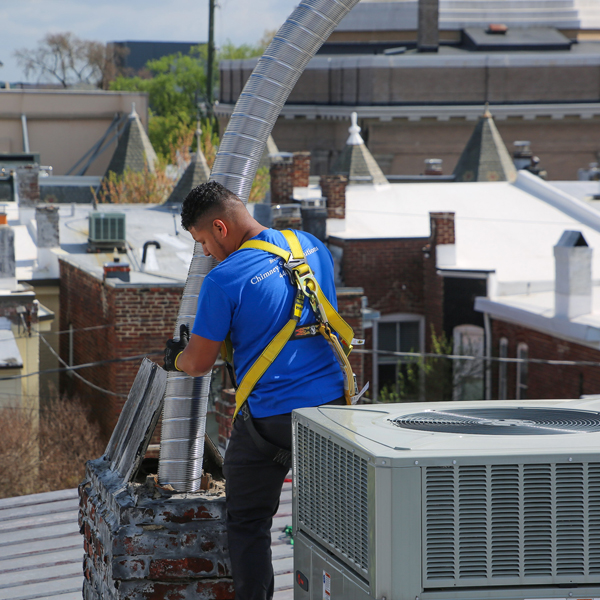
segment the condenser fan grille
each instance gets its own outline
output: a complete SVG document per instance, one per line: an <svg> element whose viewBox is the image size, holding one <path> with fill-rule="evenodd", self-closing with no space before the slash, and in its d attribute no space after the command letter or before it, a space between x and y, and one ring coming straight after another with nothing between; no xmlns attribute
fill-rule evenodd
<svg viewBox="0 0 600 600"><path fill-rule="evenodd" d="M486 435L547 435L600 432L600 413L575 410L540 408L506 408L463 409L450 411L430 410L390 419L393 424L401 428L431 432Z"/></svg>

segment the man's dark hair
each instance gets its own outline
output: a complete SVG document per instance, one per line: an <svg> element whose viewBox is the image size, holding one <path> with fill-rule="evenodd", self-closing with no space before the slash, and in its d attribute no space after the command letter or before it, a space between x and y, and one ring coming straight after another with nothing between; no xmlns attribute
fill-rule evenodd
<svg viewBox="0 0 600 600"><path fill-rule="evenodd" d="M227 201L234 200L241 201L236 195L221 184L215 181L210 181L196 187L191 190L183 202L181 212L181 225L186 230L198 224L200 220L215 213L220 212L227 213Z"/></svg>

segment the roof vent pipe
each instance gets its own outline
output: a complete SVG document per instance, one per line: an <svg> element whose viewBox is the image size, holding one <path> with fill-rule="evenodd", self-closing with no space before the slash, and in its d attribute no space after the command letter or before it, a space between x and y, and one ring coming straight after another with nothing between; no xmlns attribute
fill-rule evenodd
<svg viewBox="0 0 600 600"><path fill-rule="evenodd" d="M554 248L555 264L555 317L570 319L590 313L592 308L592 252L581 232L566 230Z"/></svg>
<svg viewBox="0 0 600 600"><path fill-rule="evenodd" d="M358 0L303 0L294 10L275 36L256 66L239 97L220 145L212 170L211 179L218 181L246 202L269 136L285 102L307 64L345 15L357 4ZM201 378L193 378L180 373L169 372L164 405L158 480L163 484L170 484L178 491L194 492L200 489L210 374ZM177 337L181 323L192 324L195 316L198 295L203 279L213 266L213 260L205 257L200 246L196 244L174 333Z"/></svg>
<svg viewBox="0 0 600 600"><path fill-rule="evenodd" d="M146 264L148 253L148 247L153 246L157 249L161 249L161 246L159 242L154 240L144 242L143 248L142 259L141 263L142 267L142 270L151 270L156 270L153 264L152 268L149 267L146 269ZM153 254L150 262L156 263L156 258L154 254Z"/></svg>

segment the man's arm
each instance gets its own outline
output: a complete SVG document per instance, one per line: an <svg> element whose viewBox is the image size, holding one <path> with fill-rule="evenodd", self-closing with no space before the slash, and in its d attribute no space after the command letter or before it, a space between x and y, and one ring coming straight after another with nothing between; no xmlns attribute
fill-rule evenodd
<svg viewBox="0 0 600 600"><path fill-rule="evenodd" d="M189 342L184 350L178 357L176 362L177 368L191 376L196 377L205 375L210 371L218 357L220 352L221 342L211 340L192 333Z"/></svg>

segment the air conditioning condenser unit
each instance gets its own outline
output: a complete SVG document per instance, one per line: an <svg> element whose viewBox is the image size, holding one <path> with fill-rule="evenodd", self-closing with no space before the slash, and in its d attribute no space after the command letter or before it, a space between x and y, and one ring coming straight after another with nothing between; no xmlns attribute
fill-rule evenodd
<svg viewBox="0 0 600 600"><path fill-rule="evenodd" d="M333 406L296 410L293 415L294 600L583 600L600 599L600 398L569 400L388 404L355 407Z"/></svg>

